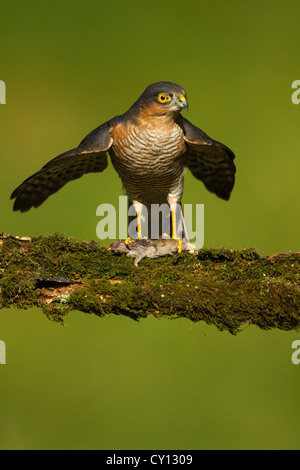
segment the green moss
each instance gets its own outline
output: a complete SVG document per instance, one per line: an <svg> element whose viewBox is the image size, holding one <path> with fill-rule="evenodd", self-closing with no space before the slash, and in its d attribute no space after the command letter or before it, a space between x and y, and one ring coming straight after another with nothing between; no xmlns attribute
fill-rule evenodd
<svg viewBox="0 0 300 470"><path fill-rule="evenodd" d="M298 329L300 325L299 256L292 254L275 257L264 257L255 250L202 249L197 256L182 253L171 257L141 260L138 269L134 267L133 260L122 256L114 256L108 249L93 242L76 241L59 234L45 237L38 237L25 244L10 237L0 247L0 307L14 306L25 308L34 305L40 306L49 319L62 323L65 315L74 309L100 316L109 314L124 315L136 320L151 315L173 318L185 317L195 322L202 321L235 334L245 324L254 324L263 329L278 328L285 330ZM62 276L70 281L70 288L67 293L59 286L38 288L37 279L48 280L54 276Z"/></svg>
<svg viewBox="0 0 300 470"><path fill-rule="evenodd" d="M40 266L47 266L48 271L57 275L75 277L85 276L88 273L90 277L95 277L103 275L110 270L111 266L109 261L112 256L108 250L95 243L80 242L70 238L66 239L62 234L55 234L51 236L33 238L30 252L32 256L32 260Z"/></svg>
<svg viewBox="0 0 300 470"><path fill-rule="evenodd" d="M19 272L15 271L11 271L4 277L0 279L1 297L1 308L8 307L14 305L20 308L25 308L32 305L36 304L37 300L37 293L35 289L35 283L31 275L25 272L22 276Z"/></svg>

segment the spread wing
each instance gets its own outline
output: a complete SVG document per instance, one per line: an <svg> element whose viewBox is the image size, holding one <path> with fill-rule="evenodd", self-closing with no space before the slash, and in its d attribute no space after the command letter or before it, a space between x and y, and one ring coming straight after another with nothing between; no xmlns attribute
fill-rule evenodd
<svg viewBox="0 0 300 470"><path fill-rule="evenodd" d="M94 172L102 172L107 166L107 157L106 153L112 144L112 139L109 129L109 121L97 128L85 137L78 147L68 151L56 157L50 161L37 172L28 178L12 192L11 199L15 199L13 210L16 211L26 212L32 207L39 207L48 197L56 192L68 182L79 178L84 174Z"/></svg>
<svg viewBox="0 0 300 470"><path fill-rule="evenodd" d="M192 173L196 178L202 181L208 190L214 193L219 197L228 201L234 184L235 179L234 177L236 169L233 161L235 157L234 153L226 146L219 142L212 139L201 130L192 124L186 119L183 116L181 124L184 131L186 144L185 161L185 165Z"/></svg>

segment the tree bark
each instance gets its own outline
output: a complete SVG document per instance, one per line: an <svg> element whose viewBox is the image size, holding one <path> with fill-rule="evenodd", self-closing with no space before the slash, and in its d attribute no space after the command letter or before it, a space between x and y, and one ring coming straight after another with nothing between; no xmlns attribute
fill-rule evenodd
<svg viewBox="0 0 300 470"><path fill-rule="evenodd" d="M159 242L135 242L131 249L120 250L110 249L93 241L77 241L59 234L36 237L14 237L3 233L0 237L0 308L15 307L25 309L35 306L40 307L49 319L63 323L64 316L74 309L100 316L111 314L124 315L136 320L152 315L165 318L186 318L194 322L203 321L236 335L244 324L256 325L263 330L274 328L284 330L297 330L300 325L299 307L300 303L299 275L300 253L292 253L263 256L254 249L235 250L231 249L202 249L197 254L175 253L172 241L164 243L165 249L157 248ZM135 257L134 249L146 250L137 268L130 256Z"/></svg>

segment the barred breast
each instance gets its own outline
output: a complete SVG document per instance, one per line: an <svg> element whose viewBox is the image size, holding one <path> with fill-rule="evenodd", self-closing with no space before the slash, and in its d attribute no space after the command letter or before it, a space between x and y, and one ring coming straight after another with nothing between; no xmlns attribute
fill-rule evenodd
<svg viewBox="0 0 300 470"><path fill-rule="evenodd" d="M173 121L172 125L151 125L151 122L147 121L135 125L131 123L126 126L119 124L110 131L113 138L113 145L110 152L112 162L122 181L124 188L131 199L141 199L151 193L159 193L172 194L180 201L183 189L183 154L185 150L185 146L182 129Z"/></svg>

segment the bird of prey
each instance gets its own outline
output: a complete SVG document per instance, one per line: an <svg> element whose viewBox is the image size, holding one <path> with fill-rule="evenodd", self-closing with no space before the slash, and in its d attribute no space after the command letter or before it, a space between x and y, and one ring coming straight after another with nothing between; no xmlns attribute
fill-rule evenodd
<svg viewBox="0 0 300 470"><path fill-rule="evenodd" d="M224 200L228 200L234 185L235 166L233 161L234 153L225 145L211 138L181 115L181 111L188 108L185 90L180 86L164 80L148 86L138 99L124 114L114 117L89 133L76 148L63 153L50 161L13 191L10 199L15 199L13 210L24 212L31 208L40 206L50 195L55 193L68 182L76 179L87 173L104 171L107 166L107 154L109 154L113 165L121 179L124 188L136 211L137 219L137 236L142 239L141 226L141 213L143 205L147 207L154 203L158 204L167 203L171 209L172 238L177 239L176 230L176 206L180 204L183 193L184 168L187 167L196 178L204 183L206 188Z"/></svg>

